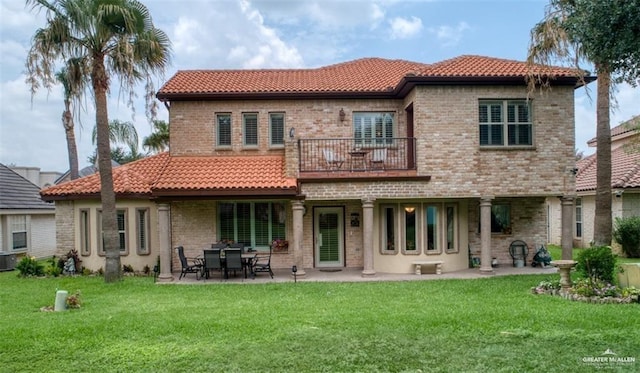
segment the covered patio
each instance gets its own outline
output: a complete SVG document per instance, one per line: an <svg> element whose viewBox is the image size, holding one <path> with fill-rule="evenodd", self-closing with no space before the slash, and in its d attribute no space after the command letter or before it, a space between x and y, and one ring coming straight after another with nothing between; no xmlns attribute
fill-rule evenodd
<svg viewBox="0 0 640 373"><path fill-rule="evenodd" d="M548 266L544 268L527 266L519 268L505 265L494 268L494 272L489 276L480 272L475 267L459 271L443 273L439 275L433 274L417 275L413 273L409 274L397 274L377 272L375 276L362 276L362 268L321 269L313 268L305 269L305 278L294 278L290 269L274 269L274 276L273 280L268 274L258 274L255 279L249 278L245 279L243 275L231 276L227 279L222 279L218 276L205 280L196 280L194 273L179 280L179 271L173 273L174 281L166 282L158 282L164 284L206 285L229 284L255 284L296 282L368 282L391 281L424 281L448 279L465 279L484 278L496 276L523 275L534 275L541 274L558 275L558 270L554 267Z"/></svg>

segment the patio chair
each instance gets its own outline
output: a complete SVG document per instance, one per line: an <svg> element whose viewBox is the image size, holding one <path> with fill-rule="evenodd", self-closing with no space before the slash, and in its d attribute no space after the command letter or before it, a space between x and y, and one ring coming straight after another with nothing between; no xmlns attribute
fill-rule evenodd
<svg viewBox="0 0 640 373"><path fill-rule="evenodd" d="M242 260L242 250L238 248L229 248L225 250L225 273L228 278L228 272L232 270L234 271L234 277L237 270L242 271L244 268Z"/></svg>
<svg viewBox="0 0 640 373"><path fill-rule="evenodd" d="M227 244L225 243L213 243L211 246L212 249L225 250L223 249L227 248Z"/></svg>
<svg viewBox="0 0 640 373"><path fill-rule="evenodd" d="M332 170L339 170L342 166L345 160L341 158L336 155L333 150L329 149L323 149L323 154L324 158L327 168L331 169Z"/></svg>
<svg viewBox="0 0 640 373"><path fill-rule="evenodd" d="M176 247L181 264L182 268L180 273L179 280L186 276L189 273L196 273L196 281L198 278L198 276L202 271L203 266L201 258L187 258L184 253L184 249L183 246Z"/></svg>
<svg viewBox="0 0 640 373"><path fill-rule="evenodd" d="M253 267L252 271L253 277L258 272L268 272L273 280L273 272L270 265L272 251L270 247L269 254L257 254L253 262Z"/></svg>
<svg viewBox="0 0 640 373"><path fill-rule="evenodd" d="M223 267L221 259L221 253L220 249L212 249L210 250L204 250L204 266L203 270L207 279L209 278L211 270L220 271L221 278L223 274Z"/></svg>
<svg viewBox="0 0 640 373"><path fill-rule="evenodd" d="M385 164L387 156L387 148L375 148L372 153L372 157L370 161L370 167L372 170L379 169L384 170L385 168Z"/></svg>

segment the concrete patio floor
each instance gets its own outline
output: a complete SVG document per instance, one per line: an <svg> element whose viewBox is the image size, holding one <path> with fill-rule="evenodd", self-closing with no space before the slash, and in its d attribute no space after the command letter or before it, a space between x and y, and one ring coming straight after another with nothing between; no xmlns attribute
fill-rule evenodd
<svg viewBox="0 0 640 373"><path fill-rule="evenodd" d="M423 281L447 279L463 279L484 278L496 276L542 274L558 275L557 268L549 266L545 268L527 266L518 268L510 266L499 266L494 268L493 274L485 274L480 272L478 268L474 268L451 272L445 272L440 275L434 274L427 274L417 275L413 273L409 274L394 274L377 272L374 276L362 277L362 268L318 269L306 269L306 275L302 279L299 275L295 281L302 282L361 282L384 281ZM243 274L238 271L237 276L230 275L229 279L222 279L219 272L213 272L209 279L202 279L196 280L195 274L189 274L179 280L179 272L173 272L174 281L158 283L179 284L223 284L228 283L257 284L272 283L295 282L290 269L273 269L275 278L271 279L268 273L258 273L254 280L250 276L245 279Z"/></svg>

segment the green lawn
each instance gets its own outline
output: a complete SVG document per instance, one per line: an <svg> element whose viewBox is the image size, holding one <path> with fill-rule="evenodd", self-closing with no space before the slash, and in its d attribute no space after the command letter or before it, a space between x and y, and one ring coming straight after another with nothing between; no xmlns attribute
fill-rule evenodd
<svg viewBox="0 0 640 373"><path fill-rule="evenodd" d="M0 372L136 372L439 372L537 372L598 371L583 361L585 357L599 357L609 348L619 357L632 357L638 361L628 364L609 364L606 369L616 371L639 371L640 366L640 305L591 304L567 301L557 297L531 294L530 288L551 275L495 277L472 280L445 280L404 282L236 284L186 285L155 285L151 278L129 277L117 284L105 284L100 277L18 278L16 272L0 273L1 302L0 307ZM82 309L61 312L41 312L40 308L54 303L56 289L82 292Z"/></svg>

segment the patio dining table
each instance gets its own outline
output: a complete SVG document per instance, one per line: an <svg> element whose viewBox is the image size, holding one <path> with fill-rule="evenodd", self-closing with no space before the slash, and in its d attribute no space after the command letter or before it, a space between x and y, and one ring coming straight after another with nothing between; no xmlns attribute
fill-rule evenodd
<svg viewBox="0 0 640 373"><path fill-rule="evenodd" d="M241 256L245 278L247 278L247 269L254 279L255 275L253 272L253 261L256 257L257 252L242 252ZM224 279L228 278L228 271L225 258L224 249L220 249L220 257L222 269L224 273ZM202 262L203 268L202 278L205 278L204 259L204 254L202 258L198 257Z"/></svg>

